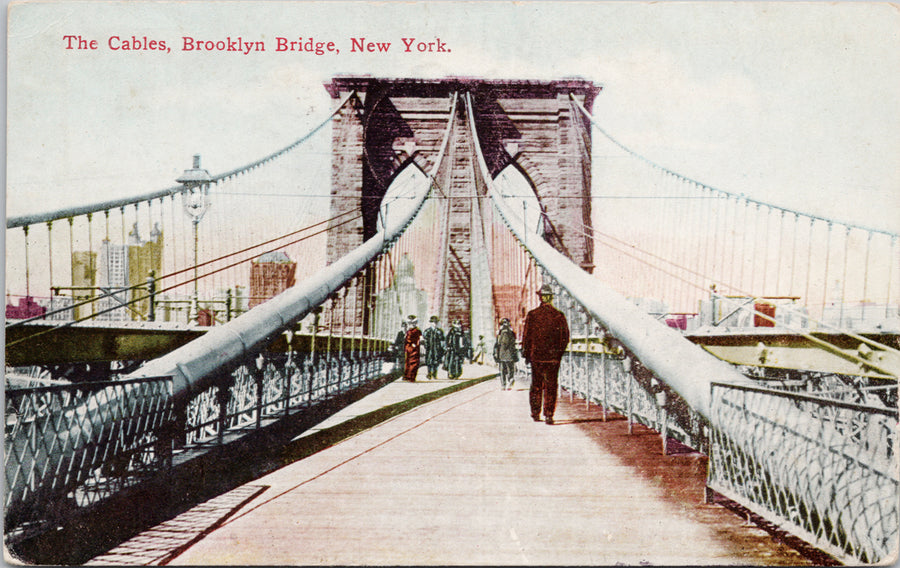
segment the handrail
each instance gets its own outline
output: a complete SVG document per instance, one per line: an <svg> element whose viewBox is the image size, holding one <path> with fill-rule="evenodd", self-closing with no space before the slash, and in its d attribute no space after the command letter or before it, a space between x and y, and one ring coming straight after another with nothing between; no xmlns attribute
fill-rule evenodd
<svg viewBox="0 0 900 568"><path fill-rule="evenodd" d="M110 210L169 196L186 191L186 185L179 184L164 189L145 193L139 195L39 213L16 216L7 219L7 229L22 227L45 222L49 223L58 220ZM350 99L356 94L353 90L345 99L328 117L312 130L296 141L258 160L226 172L211 176L211 182L217 182L252 169L273 159L303 143L328 124Z"/></svg>

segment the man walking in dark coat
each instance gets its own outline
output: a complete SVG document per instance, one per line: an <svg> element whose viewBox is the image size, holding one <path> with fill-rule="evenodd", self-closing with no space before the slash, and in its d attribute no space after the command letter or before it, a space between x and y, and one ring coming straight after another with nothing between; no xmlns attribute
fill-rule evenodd
<svg viewBox="0 0 900 568"><path fill-rule="evenodd" d="M500 368L501 380L501 386L503 390L511 390L514 382L515 364L519 357L516 345L516 336L514 331L512 330L509 318L503 318L500 323L500 328L494 345L493 356Z"/></svg>
<svg viewBox="0 0 900 568"><path fill-rule="evenodd" d="M431 324L423 333L422 339L425 350L425 364L428 368L427 375L427 379L437 379L437 373L443 359L444 353L445 334L442 329L438 326L439 320L438 316L431 316L430 320Z"/></svg>
<svg viewBox="0 0 900 568"><path fill-rule="evenodd" d="M446 337L446 346L444 363L444 367L448 372L448 377L453 380L457 379L461 376L463 360L466 354L466 344L459 320L455 320L451 325Z"/></svg>
<svg viewBox="0 0 900 568"><path fill-rule="evenodd" d="M540 305L526 315L522 349L525 361L532 366L532 381L530 391L530 407L533 420L539 421L542 408L545 422L552 425L555 410L558 386L558 374L561 360L570 338L568 325L565 316L552 306L553 290L547 283L539 289Z"/></svg>

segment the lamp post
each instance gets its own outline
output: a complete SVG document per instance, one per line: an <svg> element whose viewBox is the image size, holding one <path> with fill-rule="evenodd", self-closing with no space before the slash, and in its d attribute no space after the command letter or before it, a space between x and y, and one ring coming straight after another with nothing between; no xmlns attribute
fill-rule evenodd
<svg viewBox="0 0 900 568"><path fill-rule="evenodd" d="M210 203L209 198L209 183L212 179L207 170L200 168L200 154L193 155L193 165L191 169L187 169L176 181L186 187L183 196L184 211L192 219L193 245L193 264L194 268L193 289L190 311L188 318L189 323L198 321L199 312L198 305L198 224L208 209Z"/></svg>

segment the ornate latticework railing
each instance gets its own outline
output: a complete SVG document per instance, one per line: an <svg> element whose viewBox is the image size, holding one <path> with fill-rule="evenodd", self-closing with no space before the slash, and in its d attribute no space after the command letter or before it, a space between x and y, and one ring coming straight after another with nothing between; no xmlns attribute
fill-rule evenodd
<svg viewBox="0 0 900 568"><path fill-rule="evenodd" d="M665 453L669 437L696 450L705 452L707 441L706 420L691 408L663 382L619 345L613 338L600 333L586 337L574 337L561 363L560 374L560 386L571 393L600 406L605 420L607 412L613 412L627 418L630 428L637 422L661 433L662 448ZM570 314L579 311L576 301L569 299L563 291L557 306Z"/></svg>
<svg viewBox="0 0 900 568"><path fill-rule="evenodd" d="M709 481L712 488L840 558L868 562L885 561L898 545L897 517L896 410L886 411L886 406L867 407L838 399L824 400L807 395L774 391L757 400L760 392L741 386L748 380L734 368L708 354L582 270L547 243L524 223L521 203L492 188L490 172L479 153L480 174L489 187L493 205L510 230L542 270L542 281L555 287L557 306L566 314L575 337L582 337L582 347L575 340L561 372L560 385L660 431L663 443L672 436L709 455L716 468ZM746 406L733 392L754 401ZM590 332L596 325L603 332ZM896 395L881 398L896 401ZM709 451L710 440L717 448Z"/></svg>
<svg viewBox="0 0 900 568"><path fill-rule="evenodd" d="M6 533L8 537L22 536L68 515L74 510L85 509L167 467L170 445L157 432L165 431L172 420L171 378L148 378L122 381L7 390L5 400ZM48 455L62 455L65 459L49 460L41 458Z"/></svg>
<svg viewBox="0 0 900 568"><path fill-rule="evenodd" d="M821 549L840 558L869 563L882 561L897 553L898 521L897 409L848 403L820 396L762 388L757 386L714 383L712 411L717 427L712 429L708 486L716 491L779 524Z"/></svg>
<svg viewBox="0 0 900 568"><path fill-rule="evenodd" d="M185 428L179 435L187 445L200 445L221 442L226 433L258 428L282 417L288 416L383 376L387 350L372 350L328 355L322 354L268 353L248 363L239 366L222 380L191 397L185 408Z"/></svg>
<svg viewBox="0 0 900 568"><path fill-rule="evenodd" d="M381 228L374 236L307 279L242 315L136 370L124 380L85 387L59 387L76 390L54 402L43 402L42 395L19 392L7 401L7 416L14 416L6 435L7 515L6 544L15 539L10 532L29 523L43 528L72 517L68 501L96 502L94 486L109 486L108 495L123 487L109 484L113 472L130 480L145 470L150 474L169 454L177 462L174 451L224 442L224 436L259 427L264 423L347 391L382 374L386 344L356 328L346 337L345 321L332 318L324 348L315 338L321 327L316 315L308 355L296 351L290 343L298 325L308 314L318 314L326 302L333 308L341 290L353 285L364 287L370 297L374 292L380 263L419 211L435 183L433 175L404 195L404 206L388 218L385 202ZM158 415L145 416L149 403L132 392L134 386L164 376L165 389L153 393ZM434 171L441 170L454 114L453 110ZM270 347L283 336L288 344L286 355L271 354ZM341 331L333 343L334 321L340 321ZM35 408L50 408L44 417ZM93 486L87 494L80 488L86 484ZM357 291L352 298L364 298ZM46 388L26 392L42 393ZM27 431L22 425L34 423Z"/></svg>

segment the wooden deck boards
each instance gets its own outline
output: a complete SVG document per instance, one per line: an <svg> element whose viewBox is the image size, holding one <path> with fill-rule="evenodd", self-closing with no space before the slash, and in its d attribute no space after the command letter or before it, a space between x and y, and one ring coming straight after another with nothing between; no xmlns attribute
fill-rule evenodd
<svg viewBox="0 0 900 568"><path fill-rule="evenodd" d="M503 392L494 379L426 404L252 482L268 488L170 563L174 564L309 565L574 565L652 564L683 565L798 565L810 563L794 551L720 506L703 503L705 458L697 454L662 455L658 435L640 426L628 436L624 420L600 421L600 409L560 396L555 425L533 422L529 416L527 385ZM377 393L384 405L435 387L397 381Z"/></svg>

